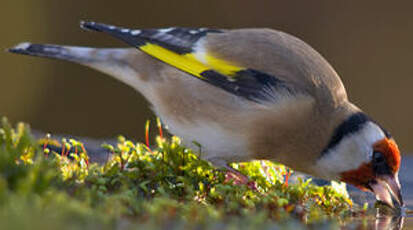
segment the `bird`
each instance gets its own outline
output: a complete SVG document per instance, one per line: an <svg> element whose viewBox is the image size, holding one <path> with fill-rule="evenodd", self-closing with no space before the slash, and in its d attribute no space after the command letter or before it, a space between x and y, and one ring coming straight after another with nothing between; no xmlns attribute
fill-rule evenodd
<svg viewBox="0 0 413 230"><path fill-rule="evenodd" d="M13 53L66 60L90 67L109 75L138 91L149 101L155 114L164 122L171 133L182 138L186 145L191 146L195 143L202 145L202 158L217 166L238 173L229 165L233 162L244 162L257 159L278 162L298 171L323 179L342 181L365 191L374 193L377 200L392 207L404 206L398 176L401 160L400 150L391 134L358 107L349 101L346 90L339 76L330 64L312 47L298 38L285 32L267 28L251 28L229 29L172 27L157 29L133 29L89 21L81 21L81 28L107 34L126 43L130 48L100 48L46 44L22 43L8 50Z"/></svg>

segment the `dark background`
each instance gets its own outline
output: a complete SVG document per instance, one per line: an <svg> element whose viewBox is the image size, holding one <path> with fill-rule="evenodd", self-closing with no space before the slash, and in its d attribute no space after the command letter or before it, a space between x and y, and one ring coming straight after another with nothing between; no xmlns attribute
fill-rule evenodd
<svg viewBox="0 0 413 230"><path fill-rule="evenodd" d="M412 152L413 144L409 135L413 125L412 91L413 29L412 1L387 3L375 1L258 1L221 0L199 1L194 0L166 1L145 0L133 1L107 1L97 0L75 1L37 0L7 0L2 2L0 12L0 48L6 48L23 41L106 47L124 46L124 44L102 34L82 31L79 27L79 20L91 20L128 27L143 28L177 26L235 28L248 27L268 27L285 31L302 39L319 51L335 68L340 75L348 91L350 99L378 121L393 134L404 152ZM154 117L143 98L132 89L102 74L78 65L59 61L21 56L0 52L1 73L0 82L0 115L5 115L12 121L24 121L30 123L33 128L54 133L63 133L94 137L111 137L121 134L142 140L145 120Z"/></svg>

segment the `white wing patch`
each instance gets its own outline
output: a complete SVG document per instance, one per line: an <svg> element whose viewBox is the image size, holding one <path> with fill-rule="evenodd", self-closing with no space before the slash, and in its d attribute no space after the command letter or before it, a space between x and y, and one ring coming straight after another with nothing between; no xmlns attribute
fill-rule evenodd
<svg viewBox="0 0 413 230"><path fill-rule="evenodd" d="M205 46L205 42L204 39L200 39L199 42L198 40L194 46L194 49L193 56L199 61L204 64L207 64L207 60L206 58L207 54L207 50Z"/></svg>
<svg viewBox="0 0 413 230"><path fill-rule="evenodd" d="M175 29L175 27L169 27L171 28L167 28L159 29L158 32L161 33L167 33Z"/></svg>

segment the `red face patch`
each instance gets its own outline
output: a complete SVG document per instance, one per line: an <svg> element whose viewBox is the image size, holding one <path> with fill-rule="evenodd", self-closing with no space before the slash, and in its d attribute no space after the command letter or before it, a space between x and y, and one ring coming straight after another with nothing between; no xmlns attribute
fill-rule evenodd
<svg viewBox="0 0 413 230"><path fill-rule="evenodd" d="M364 191L368 191L367 185L369 181L375 177L375 174L372 167L372 163L363 163L359 168L341 173L341 180L346 183L351 184L355 186Z"/></svg>
<svg viewBox="0 0 413 230"><path fill-rule="evenodd" d="M371 162L367 163L363 163L359 168L341 173L341 179L343 182L351 184L355 186L364 191L368 190L367 184L376 177L375 173L373 169L373 166ZM387 164L393 174L397 172L400 166L401 158L400 152L397 145L393 139L384 138L373 145L374 152L375 151L381 152L386 159Z"/></svg>
<svg viewBox="0 0 413 230"><path fill-rule="evenodd" d="M386 161L390 169L393 174L397 172L399 170L401 161L401 157L400 152L397 145L393 139L391 139L385 138L375 143L373 146L374 151L376 151L381 152L386 159Z"/></svg>

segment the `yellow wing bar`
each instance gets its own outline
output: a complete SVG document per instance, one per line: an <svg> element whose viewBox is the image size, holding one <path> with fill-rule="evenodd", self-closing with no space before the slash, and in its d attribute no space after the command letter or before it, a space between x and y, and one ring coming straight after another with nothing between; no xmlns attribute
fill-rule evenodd
<svg viewBox="0 0 413 230"><path fill-rule="evenodd" d="M200 29L176 28L171 28L160 30L153 29L143 30L134 30L112 26L104 24L91 22L82 22L82 28L104 32L121 40L139 49L143 52L163 62L226 91L237 96L259 103L263 101L273 101L275 97L273 93L279 90L285 90L293 94L294 90L290 88L288 83L272 75L255 69L242 67L227 60L223 60L205 50L200 51L197 47L199 39L203 39L209 33L216 33L219 31Z"/></svg>
<svg viewBox="0 0 413 230"><path fill-rule="evenodd" d="M208 70L212 70L226 77L236 77L238 71L247 69L233 64L231 62L217 58L206 51L196 51L196 43L208 33L217 33L217 30L203 29L173 28L161 29L134 30L93 22L81 22L82 28L104 32L124 41L129 44L154 57L172 66L199 78L203 78L201 73Z"/></svg>
<svg viewBox="0 0 413 230"><path fill-rule="evenodd" d="M218 72L231 77L235 77L235 74L239 71L244 70L247 68L243 68L230 63L230 62L220 59L219 59L215 57L210 54L206 54L205 57L207 65Z"/></svg>
<svg viewBox="0 0 413 230"><path fill-rule="evenodd" d="M229 77L234 76L236 72L245 69L231 64L228 62L214 57L214 56L207 54L205 56L205 63L200 62L196 57L194 53L190 53L181 55L155 44L151 43L147 43L139 47L139 49L148 54L176 68L202 79L201 73L208 70L214 70L220 73Z"/></svg>
<svg viewBox="0 0 413 230"><path fill-rule="evenodd" d="M172 66L197 77L202 79L201 73L209 69L208 67L197 61L185 55L180 55L176 53L166 49L158 45L150 43L146 43L145 45L139 47L139 49L148 54Z"/></svg>

